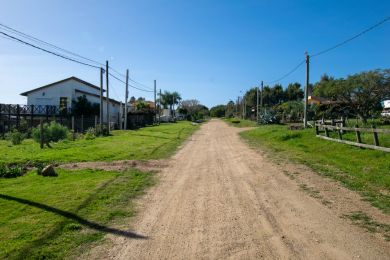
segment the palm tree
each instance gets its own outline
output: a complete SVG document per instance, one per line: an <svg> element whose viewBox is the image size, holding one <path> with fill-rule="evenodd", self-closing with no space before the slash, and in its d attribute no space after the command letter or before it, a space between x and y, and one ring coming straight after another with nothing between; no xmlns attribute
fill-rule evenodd
<svg viewBox="0 0 390 260"><path fill-rule="evenodd" d="M169 106L170 111L173 111L174 105L179 104L179 103L182 99L180 94L176 91L172 92L167 91L163 91L165 92L160 96L159 101L164 108L168 108Z"/></svg>

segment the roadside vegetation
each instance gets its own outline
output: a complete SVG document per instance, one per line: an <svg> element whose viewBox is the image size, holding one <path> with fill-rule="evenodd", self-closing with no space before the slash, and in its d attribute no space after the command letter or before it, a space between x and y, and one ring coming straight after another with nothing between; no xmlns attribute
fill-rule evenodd
<svg viewBox="0 0 390 260"><path fill-rule="evenodd" d="M307 165L320 174L334 179L340 182L345 186L353 190L360 192L366 200L386 213L390 215L390 154L384 152L360 148L332 142L327 142L316 137L313 129L309 129L297 131L288 130L286 125L265 125L249 131L243 132L240 135L249 142L254 148L258 147L271 153L272 157L276 160L292 160Z"/></svg>
<svg viewBox="0 0 390 260"><path fill-rule="evenodd" d="M124 224L135 214L134 199L155 182L154 174L130 168L122 172L87 169L72 170L57 168L54 177L44 177L39 174L46 164L58 164L70 162L97 161L112 161L126 159L143 160L167 158L200 126L186 122L175 123L143 128L138 130L120 131L112 131L110 136L96 137L96 133L91 130L73 140L65 137L70 133L60 128L47 124L44 128L46 138L53 137L53 140L44 140L51 144L41 149L39 143L30 138L25 139L20 143L14 144L9 140L0 140L0 209L0 259L40 259L56 259L73 258L80 255L94 243L101 241L107 233L129 238L146 239L140 234L131 233ZM39 131L31 134L35 140L40 140ZM62 136L57 141L54 136Z"/></svg>
<svg viewBox="0 0 390 260"><path fill-rule="evenodd" d="M131 217L134 213L134 206L132 200L143 192L145 188L154 183L153 174L132 170L120 173L116 172L96 170L58 170L58 177L44 177L37 175L35 171L31 172L20 178L6 179L0 179L0 259L23 259L27 257L31 259L40 259L67 258L74 254L79 254L88 244L101 240L105 234L115 234L120 236L129 237L135 235L125 229L120 229L120 225L126 217Z"/></svg>
<svg viewBox="0 0 390 260"><path fill-rule="evenodd" d="M110 161L126 159L143 160L165 158L169 157L182 142L198 128L189 122L179 122L174 124L162 124L159 126L147 127L136 130L120 131L113 131L111 136L96 138L81 138L74 141L66 139L55 143L51 143L51 148L47 147L40 149L39 143L35 142L31 139L25 139L20 145L12 145L8 140L0 140L0 163L12 164L19 163L33 163L37 162L50 163L75 162L88 161Z"/></svg>

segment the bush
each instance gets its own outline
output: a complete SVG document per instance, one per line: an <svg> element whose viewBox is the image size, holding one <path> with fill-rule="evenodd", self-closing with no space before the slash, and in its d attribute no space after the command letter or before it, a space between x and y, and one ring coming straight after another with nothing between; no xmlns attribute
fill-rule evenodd
<svg viewBox="0 0 390 260"><path fill-rule="evenodd" d="M8 166L4 164L0 164L0 178L15 178L23 175L25 171L22 166L16 165L12 166Z"/></svg>
<svg viewBox="0 0 390 260"><path fill-rule="evenodd" d="M108 129L106 125L97 125L95 131L95 136L108 136L109 134Z"/></svg>
<svg viewBox="0 0 390 260"><path fill-rule="evenodd" d="M85 139L87 140L91 140L95 139L96 135L96 131L95 129L91 127L92 128L88 128L84 136Z"/></svg>
<svg viewBox="0 0 390 260"><path fill-rule="evenodd" d="M60 124L53 121L50 124L46 123L43 124L43 135L44 143L48 144L50 142L57 142L61 140L65 139L68 137L69 131L66 127ZM33 129L32 134L33 139L37 142L39 143L41 138L40 125L38 127Z"/></svg>
<svg viewBox="0 0 390 260"><path fill-rule="evenodd" d="M6 134L6 139L10 141L13 145L18 145L22 143L22 142L25 138L26 137L25 134L22 133L15 129L10 132Z"/></svg>

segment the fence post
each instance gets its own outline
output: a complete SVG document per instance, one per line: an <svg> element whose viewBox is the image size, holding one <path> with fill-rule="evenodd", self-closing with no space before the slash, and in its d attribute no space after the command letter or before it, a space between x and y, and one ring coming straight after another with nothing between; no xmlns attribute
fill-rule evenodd
<svg viewBox="0 0 390 260"><path fill-rule="evenodd" d="M8 131L11 131L11 110L12 108L10 104L8 106Z"/></svg>
<svg viewBox="0 0 390 260"><path fill-rule="evenodd" d="M360 131L356 128L358 128L358 125L355 125L356 137L358 143L361 143L361 138Z"/></svg>
<svg viewBox="0 0 390 260"><path fill-rule="evenodd" d="M326 137L329 137L329 131L326 125L324 126L325 130Z"/></svg>
<svg viewBox="0 0 390 260"><path fill-rule="evenodd" d="M74 116L71 117L72 132L72 138L74 142L75 139L75 125Z"/></svg>
<svg viewBox="0 0 390 260"><path fill-rule="evenodd" d="M43 149L44 143L44 137L43 124L43 120L44 119L40 118L40 148Z"/></svg>
<svg viewBox="0 0 390 260"><path fill-rule="evenodd" d="M45 108L46 110L46 122L50 121L49 120L49 107L47 104Z"/></svg>
<svg viewBox="0 0 390 260"><path fill-rule="evenodd" d="M342 135L342 131L339 127L338 129L338 133L340 141L341 140L343 139Z"/></svg>
<svg viewBox="0 0 390 260"><path fill-rule="evenodd" d="M30 124L31 130L34 126L34 122L33 124L34 116L34 105L31 105L30 107L31 111L30 116Z"/></svg>
<svg viewBox="0 0 390 260"><path fill-rule="evenodd" d="M83 134L84 130L84 117L85 116L81 115L81 131Z"/></svg>
<svg viewBox="0 0 390 260"><path fill-rule="evenodd" d="M374 144L375 146L379 146L379 143L378 134L375 130L376 128L373 124L372 128L373 132Z"/></svg>
<svg viewBox="0 0 390 260"><path fill-rule="evenodd" d="M315 125L316 135L319 135L319 127L316 123Z"/></svg>

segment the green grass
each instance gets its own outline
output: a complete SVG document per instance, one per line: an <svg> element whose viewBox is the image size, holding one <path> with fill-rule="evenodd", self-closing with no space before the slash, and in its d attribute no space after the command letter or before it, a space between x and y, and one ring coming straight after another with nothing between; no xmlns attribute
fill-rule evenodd
<svg viewBox="0 0 390 260"><path fill-rule="evenodd" d="M386 213L390 215L390 153L365 149L337 143L320 139L315 137L314 129L309 129L297 131L288 130L286 126L276 125L262 126L255 129L241 133L242 137L255 147L259 147L269 152L271 156L277 160L284 160L288 159L308 165L318 173L336 180L340 182L345 186L353 190L360 192L366 200Z"/></svg>
<svg viewBox="0 0 390 260"><path fill-rule="evenodd" d="M237 127L257 127L258 125L255 121L247 120L236 118L226 118L223 120L229 124L229 125Z"/></svg>
<svg viewBox="0 0 390 260"><path fill-rule="evenodd" d="M153 175L149 173L143 173L136 170L131 170L122 173L97 170L79 170L75 171L59 170L59 177L45 177L39 176L33 171L22 177L14 179L0 179L0 259L31 259L64 258L79 254L91 243L95 243L103 238L105 234L110 233L125 236L132 236L132 234L112 227L120 225L121 221L134 214L134 207L131 200L141 194L145 188L151 185L154 181Z"/></svg>
<svg viewBox="0 0 390 260"><path fill-rule="evenodd" d="M8 141L0 140L0 162L7 163L44 162L68 162L91 161L110 161L128 159L143 160L165 158L169 157L184 140L196 130L200 126L194 126L187 122L180 122L171 124L161 124L160 126L148 127L137 130L127 131L112 131L112 136L97 138L93 140L85 140L85 139L73 141L66 140L58 143L53 143L51 148L40 149L39 144L30 139L24 140L22 144L13 146Z"/></svg>

